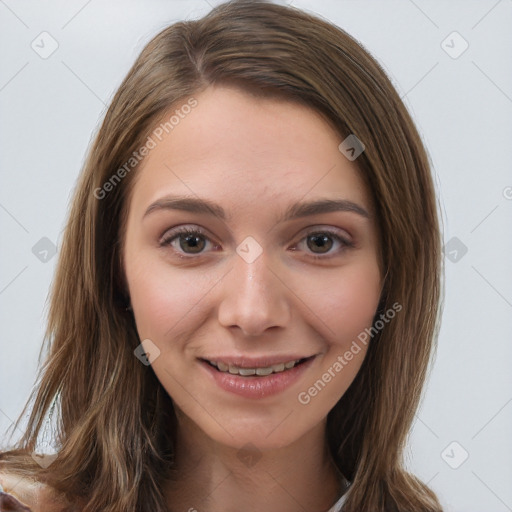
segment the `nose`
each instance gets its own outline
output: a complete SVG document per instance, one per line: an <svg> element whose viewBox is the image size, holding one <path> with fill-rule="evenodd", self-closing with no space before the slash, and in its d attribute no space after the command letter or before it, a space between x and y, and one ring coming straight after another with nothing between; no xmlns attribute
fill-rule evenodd
<svg viewBox="0 0 512 512"><path fill-rule="evenodd" d="M234 260L233 269L222 279L222 297L218 312L219 323L223 326L231 329L238 328L247 336L259 336L272 327L284 327L288 324L290 317L290 305L287 296L289 290L284 283L277 269L271 269L264 251L255 261L249 263L237 254L233 255Z"/></svg>

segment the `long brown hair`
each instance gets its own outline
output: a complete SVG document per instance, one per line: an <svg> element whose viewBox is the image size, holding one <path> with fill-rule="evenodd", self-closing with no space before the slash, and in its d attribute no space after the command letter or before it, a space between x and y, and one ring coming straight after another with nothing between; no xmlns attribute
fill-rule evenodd
<svg viewBox="0 0 512 512"><path fill-rule="evenodd" d="M194 101L194 95L213 84L232 84L259 94L279 96L309 105L330 120L342 139L354 133L366 148L356 161L373 200L380 233L385 284L376 318L398 301L404 310L373 338L362 366L351 386L327 416L328 440L335 463L352 484L344 511L430 512L442 510L435 495L426 485L404 470L402 456L435 347L440 317L442 261L440 232L435 194L428 156L408 111L382 68L356 40L334 25L297 9L260 1L236 0L218 6L202 19L176 23L164 29L146 45L115 95L93 143L75 191L52 289L46 337L47 354L34 391L35 400L24 435L14 449L0 454L0 467L47 483L72 501L82 499L84 512L166 512L162 488L172 471L176 425L173 403L151 369L132 354L140 342L128 304L121 261L127 206L137 165L126 166L170 110ZM53 400L58 399L56 441L59 455L46 470L30 458ZM30 398L15 426L25 414Z"/></svg>

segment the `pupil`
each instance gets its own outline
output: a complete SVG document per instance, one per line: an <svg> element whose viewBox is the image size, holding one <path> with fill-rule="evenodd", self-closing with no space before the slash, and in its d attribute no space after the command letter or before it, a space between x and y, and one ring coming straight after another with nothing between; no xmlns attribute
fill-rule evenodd
<svg viewBox="0 0 512 512"><path fill-rule="evenodd" d="M332 241L329 236L324 234L325 235L311 235L308 240L308 248L312 250L320 248L320 251L315 251L322 253L329 251L332 246ZM316 247L313 247L309 240L313 240Z"/></svg>
<svg viewBox="0 0 512 512"><path fill-rule="evenodd" d="M204 240L201 239L201 237L194 235L187 235L183 238L181 238L180 243L181 249L187 252L187 248L188 249L193 249L188 252L196 253L201 251L204 247Z"/></svg>

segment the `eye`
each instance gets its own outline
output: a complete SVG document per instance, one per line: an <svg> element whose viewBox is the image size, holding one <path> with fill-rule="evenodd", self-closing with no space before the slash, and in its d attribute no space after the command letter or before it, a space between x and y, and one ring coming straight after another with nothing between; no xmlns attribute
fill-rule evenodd
<svg viewBox="0 0 512 512"><path fill-rule="evenodd" d="M311 252L314 259L324 258L334 256L346 249L354 246L353 242L350 241L336 232L328 229L324 229L310 232L296 245L307 252ZM304 241L307 248L307 251L304 247Z"/></svg>
<svg viewBox="0 0 512 512"><path fill-rule="evenodd" d="M213 245L210 239L199 228L180 227L167 232L162 238L160 242L160 246L171 246L176 252L184 254L196 255L202 253L207 246L209 244Z"/></svg>
<svg viewBox="0 0 512 512"><path fill-rule="evenodd" d="M335 231L328 229L311 231L292 248L293 251L306 251L312 259L325 259L339 254L348 248L353 247L353 243ZM162 247L170 246L179 256L188 255L192 256L204 254L209 249L220 247L214 244L211 240L200 228L184 226L172 229L164 234L160 241Z"/></svg>

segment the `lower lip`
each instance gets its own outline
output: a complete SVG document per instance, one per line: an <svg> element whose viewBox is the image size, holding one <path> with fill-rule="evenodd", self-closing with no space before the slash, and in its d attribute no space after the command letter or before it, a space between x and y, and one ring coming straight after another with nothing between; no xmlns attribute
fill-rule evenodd
<svg viewBox="0 0 512 512"><path fill-rule="evenodd" d="M245 377L232 374L228 372L221 372L205 361L200 360L200 363L212 377L218 386L224 390L241 396L246 398L259 399L277 394L292 386L313 363L315 357L313 357L303 363L292 368L279 373L274 373L267 376L249 376Z"/></svg>

